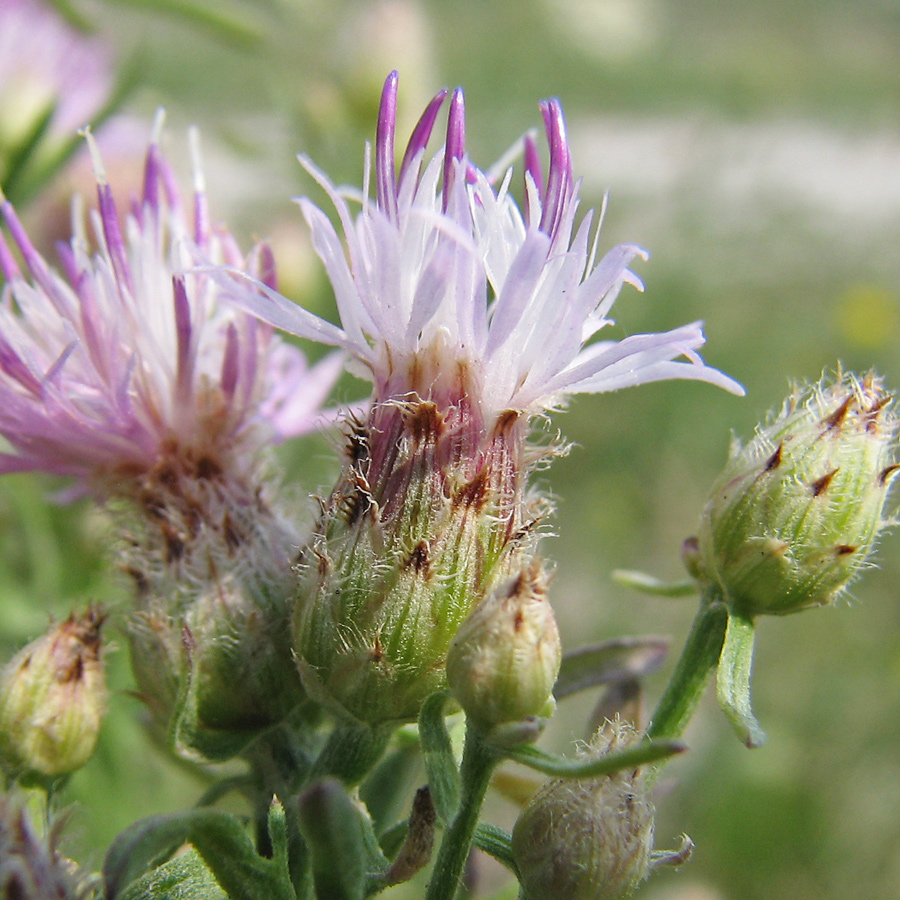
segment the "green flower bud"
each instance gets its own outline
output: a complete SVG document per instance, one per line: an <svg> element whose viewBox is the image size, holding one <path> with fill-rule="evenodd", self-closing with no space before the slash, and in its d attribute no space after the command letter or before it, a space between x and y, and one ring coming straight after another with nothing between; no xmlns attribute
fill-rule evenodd
<svg viewBox="0 0 900 900"><path fill-rule="evenodd" d="M445 663L451 639L470 611L498 584L524 567L529 557L530 531L522 498L524 421L512 411L487 427L463 391L454 403L409 399L375 404L366 423L353 427L344 473L323 511L314 540L302 556L303 573L294 624L294 645L304 686L313 698L344 716L372 725L416 719L426 697L446 686Z"/></svg>
<svg viewBox="0 0 900 900"><path fill-rule="evenodd" d="M290 649L289 620L296 582L292 566L297 538L255 492L235 482L226 485L210 479L157 479L146 488L153 506L130 524L136 538L129 550L126 570L135 582L136 606L129 623L132 668L141 694L159 724L167 729L176 750L186 757L220 761L236 755L261 732L280 722L305 698Z"/></svg>
<svg viewBox="0 0 900 900"><path fill-rule="evenodd" d="M761 428L748 446L734 445L729 462L713 489L701 521L699 537L700 562L694 569L706 581L719 585L730 608L749 618L761 613L786 614L832 602L864 564L884 523L882 512L896 467L894 450L897 421L880 380L870 375L860 379L851 375L801 391L795 391L779 414Z"/></svg>
<svg viewBox="0 0 900 900"><path fill-rule="evenodd" d="M473 722L486 731L503 724L517 722L533 717L548 717L556 706L551 693L561 664L561 645L554 615L546 593L546 578L540 563L533 560L521 573L491 594L465 620L451 643L447 660L447 678L453 695Z"/></svg>
<svg viewBox="0 0 900 900"><path fill-rule="evenodd" d="M106 690L101 658L100 629L105 616L95 607L89 607L83 616L72 615L66 621L54 625L41 637L24 647L0 672L0 760L11 775L29 780L40 780L67 775L84 765L94 752L106 704Z"/></svg>
<svg viewBox="0 0 900 900"><path fill-rule="evenodd" d="M629 895L646 877L651 867L654 823L654 810L649 800L643 771L631 768L609 776L588 779L550 780L529 802L516 821L512 836L512 851L526 900L612 900ZM605 722L585 754L597 757L624 748L638 739L631 726L618 720Z"/></svg>

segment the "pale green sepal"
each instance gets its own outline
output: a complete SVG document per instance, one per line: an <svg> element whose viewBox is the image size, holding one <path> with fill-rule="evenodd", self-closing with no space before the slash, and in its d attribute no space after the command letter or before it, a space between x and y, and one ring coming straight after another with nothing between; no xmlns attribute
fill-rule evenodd
<svg viewBox="0 0 900 900"><path fill-rule="evenodd" d="M553 692L554 697L559 700L576 692L607 683L642 677L658 669L665 659L670 643L669 638L652 636L618 638L596 644L584 646L564 654L559 673Z"/></svg>
<svg viewBox="0 0 900 900"><path fill-rule="evenodd" d="M700 587L695 580L690 579L674 582L665 582L641 571L617 569L611 573L611 578L617 583L649 595L676 598L697 595L700 591Z"/></svg>
<svg viewBox="0 0 900 900"><path fill-rule="evenodd" d="M460 790L459 772L444 718L444 709L450 697L449 691L443 690L433 694L424 702L419 719L419 731L424 764L433 801L440 821L444 823L452 821L458 807Z"/></svg>
<svg viewBox="0 0 900 900"><path fill-rule="evenodd" d="M212 873L195 850L190 851L173 859L148 873L130 885L120 896L121 900L227 900L227 896L216 881Z"/></svg>
<svg viewBox="0 0 900 900"><path fill-rule="evenodd" d="M750 686L754 640L754 623L752 619L733 612L729 617L723 646L717 672L717 697L720 706L739 737L748 748L759 748L765 741L766 737L752 711L750 693Z"/></svg>
<svg viewBox="0 0 900 900"><path fill-rule="evenodd" d="M671 740L645 740L624 750L611 753L598 757L589 756L573 759L557 754L552 754L529 745L508 749L504 754L514 761L556 778L593 778L613 774L624 769L635 768L659 761L684 751L686 747L682 742Z"/></svg>

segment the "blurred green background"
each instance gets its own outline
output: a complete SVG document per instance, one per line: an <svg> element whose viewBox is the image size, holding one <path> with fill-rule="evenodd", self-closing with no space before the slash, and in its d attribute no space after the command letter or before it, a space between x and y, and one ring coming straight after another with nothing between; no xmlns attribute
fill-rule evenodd
<svg viewBox="0 0 900 900"><path fill-rule="evenodd" d="M585 209L610 198L601 247L633 240L652 252L637 268L647 293L625 289L615 309L618 336L705 319L709 341L704 358L742 381L749 393L743 401L699 383L669 383L577 400L553 422L576 446L541 477L560 502L555 532L543 551L557 563L552 590L566 646L631 633L670 634L674 656L694 614L693 600L644 599L609 580L613 568L640 568L665 578L680 578L679 545L693 531L709 485L725 459L731 430L742 436L786 393L789 379L812 380L841 360L850 369L874 368L900 387L900 6L887 0L462 0L151 2L72 2L135 71L138 82L124 109L140 138L105 151L110 169L128 166L129 146L141 148L157 105L168 108L167 150L186 174L186 126L200 125L213 216L225 220L246 247L258 236L272 239L287 290L328 315L330 299L291 196L315 190L293 157L306 152L338 181L360 182L363 141L372 137L380 84L391 67L401 71L401 131L438 87L464 85L470 154L486 167L539 118L537 100L556 95L566 110ZM894 899L900 890L900 544L893 534L884 540L874 569L835 608L761 623L755 674L755 708L770 743L754 753L741 748L712 702L704 705L687 735L692 750L671 766L661 787L657 844L670 847L684 831L696 841L695 859L680 872L655 875L639 895L649 900ZM104 564L105 522L89 505L46 505L58 484L17 475L0 481L0 613L5 655L75 605L97 597L114 603L126 593ZM75 850L95 863L114 833L141 815L182 806L199 796L199 782L146 742L121 634L109 661L115 690L97 758L73 779ZM336 472L330 439L313 438L279 450L297 492L326 488ZM33 227L53 227L62 195L87 179L82 159L28 210ZM580 737L592 697L564 707L547 744L561 750ZM647 682L652 703L671 663ZM339 398L359 397L365 388L348 380ZM499 802L497 820L510 822L513 807Z"/></svg>

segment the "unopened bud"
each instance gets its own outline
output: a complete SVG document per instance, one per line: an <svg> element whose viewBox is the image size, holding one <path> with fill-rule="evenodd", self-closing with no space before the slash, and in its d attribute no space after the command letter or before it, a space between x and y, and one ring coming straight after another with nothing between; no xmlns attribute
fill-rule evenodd
<svg viewBox="0 0 900 900"><path fill-rule="evenodd" d="M83 616L72 615L21 650L0 672L0 759L9 773L16 777L33 778L53 778L69 774L85 764L94 751L106 705L106 689L101 660L100 630L104 617L97 607L89 607Z"/></svg>
<svg viewBox="0 0 900 900"><path fill-rule="evenodd" d="M537 717L548 717L555 707L552 690L558 676L561 659L561 645L554 615L546 593L546 577L539 562L533 560L521 573L490 595L465 620L451 643L447 661L448 682L454 696L474 723L488 731L496 726Z"/></svg>
<svg viewBox="0 0 900 900"><path fill-rule="evenodd" d="M779 415L760 429L748 446L734 446L730 460L714 487L700 524L699 545L701 563L696 569L706 581L719 584L731 608L744 615L785 614L831 602L864 564L884 523L883 509L896 467L895 446L897 420L880 380L870 375L860 379L851 375L792 394Z"/></svg>
<svg viewBox="0 0 900 900"><path fill-rule="evenodd" d="M628 895L643 881L651 868L654 822L654 810L648 798L643 771L630 768L612 775L588 779L551 780L534 796L519 816L512 833L512 851L526 900L615 900ZM604 724L586 753L599 756L625 748L638 739L632 727L617 720Z"/></svg>

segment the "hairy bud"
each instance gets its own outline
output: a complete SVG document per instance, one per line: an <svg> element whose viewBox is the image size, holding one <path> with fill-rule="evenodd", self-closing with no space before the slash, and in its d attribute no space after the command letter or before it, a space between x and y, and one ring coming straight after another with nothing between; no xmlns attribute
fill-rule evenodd
<svg viewBox="0 0 900 900"><path fill-rule="evenodd" d="M641 770L628 769L612 775L589 779L551 780L539 791L522 811L513 829L512 850L526 900L612 900L629 895L646 877L651 867L654 823L654 810L646 795L645 777ZM632 727L617 720L604 724L586 752L595 757L623 749L637 739Z"/></svg>
<svg viewBox="0 0 900 900"><path fill-rule="evenodd" d="M97 607L91 607L81 616L72 615L62 623L53 625L44 635L27 645L0 672L0 759L9 773L27 780L52 778L67 775L84 765L94 751L106 705L106 690L101 658L100 630L104 617Z"/></svg>
<svg viewBox="0 0 900 900"><path fill-rule="evenodd" d="M732 610L750 617L760 614L786 614L831 602L865 563L884 524L883 509L896 467L895 442L897 421L880 380L870 375L860 379L851 375L792 394L781 412L759 431L746 447L734 446L729 463L715 485L703 515L699 535L699 564L693 568L704 579L720 585Z"/></svg>
<svg viewBox="0 0 900 900"><path fill-rule="evenodd" d="M551 715L555 704L551 695L561 663L561 645L554 615L546 594L546 577L539 562L533 560L524 570L485 599L465 620L451 643L447 663L448 682L454 696L474 723L488 731L496 726Z"/></svg>

